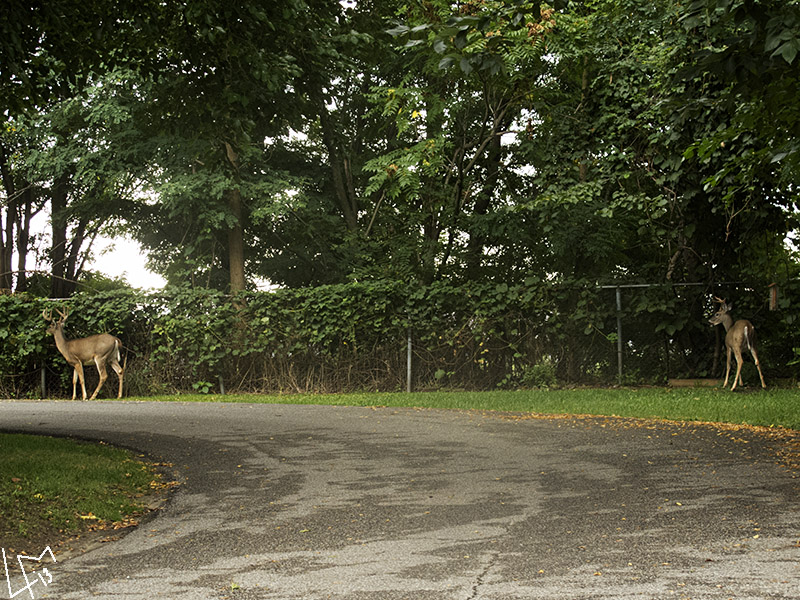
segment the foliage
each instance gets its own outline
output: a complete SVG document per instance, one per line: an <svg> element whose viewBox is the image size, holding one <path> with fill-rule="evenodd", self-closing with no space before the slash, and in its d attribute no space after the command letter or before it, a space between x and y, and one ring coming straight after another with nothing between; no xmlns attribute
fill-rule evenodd
<svg viewBox="0 0 800 600"><path fill-rule="evenodd" d="M14 1L0 51L11 67L0 82L10 108L2 136L5 192L0 212L5 238L0 246L3 271L12 271L11 254L33 251L35 240L27 239L25 211L53 213L52 268L55 277L76 278L94 233L122 230L134 235L148 250L152 265L173 283L236 290L262 279L290 287L388 279L426 284L441 280L522 284L526 279L700 282L778 278L788 257L783 239L796 228L797 89L798 4L794 2L636 0L424 2L343 3L315 0L241 7L208 0L187 5L61 1L29 12ZM118 23L118 40L108 31L108 22ZM22 189L36 190L33 198L17 198Z"/></svg>
<svg viewBox="0 0 800 600"><path fill-rule="evenodd" d="M46 203L51 222L50 249L36 261L49 262L53 278L50 293L55 297L66 297L73 291L82 274L93 243L98 235L109 232L131 214L131 209L141 185L143 148L149 146L132 134L131 102L127 98L129 71L116 71L80 90L73 89L71 96L52 103L35 114L17 116L9 121L2 143L14 152L7 155L6 172L12 171L15 179L25 185L36 200L32 203L38 213Z"/></svg>
<svg viewBox="0 0 800 600"><path fill-rule="evenodd" d="M502 140L520 130L520 117L547 71L545 40L553 25L552 12L536 3L474 2L455 8L446 2L431 2L422 7L408 7L401 21L387 31L398 39L399 51L409 66L393 80L373 86L370 98L397 136L388 149L364 164L371 178L365 193L379 196L384 207L403 217L402 225L392 221L393 228L402 228L413 252L402 253L393 248L388 259L414 260L404 268L407 277L426 283L443 278L479 279L508 276L501 266L511 239L517 240L520 233L511 219L502 218L504 209L513 203L518 174ZM494 264L488 255L500 257Z"/></svg>
<svg viewBox="0 0 800 600"><path fill-rule="evenodd" d="M627 372L638 380L659 381L675 372L708 375L719 369L704 322L711 293L735 298L737 309L760 318L759 329L774 369L793 361L797 256L785 242L798 228L798 113L796 97L800 4L775 0L655 0L391 2L311 0L241 6L208 0L191 3L142 3L62 0L31 11L12 1L0 48L5 126L0 137L4 189L0 209L0 287L12 289L10 272L24 269L25 254L48 244L54 280L75 278L95 234L125 231L145 245L153 267L175 284L161 295L136 299L124 290L107 295L120 318L101 317L83 294L69 300L80 310L69 326L121 328L135 353L131 384L145 390L194 388L210 392L223 381L229 389L402 388L405 337L412 330L419 385L489 387L549 380L548 368L561 383L614 378L614 300L605 285L657 283L652 289L625 288L623 309ZM5 330L9 371L30 378L44 359L25 354L13 310ZM51 208L53 239L28 236L31 216ZM271 294L227 297L222 292L252 289L259 279L287 287ZM763 290L776 281L782 290L778 312L763 311ZM33 394L31 383L3 385ZM15 291L26 290L27 281L19 274ZM118 42L107 26L119 23Z"/></svg>
<svg viewBox="0 0 800 600"><path fill-rule="evenodd" d="M233 301L218 291L174 287L154 293L119 290L79 294L70 299L66 335L70 338L106 331L124 339L127 393L144 395L183 391L255 391L308 392L405 389L407 340L411 334L414 388L492 389L498 387L550 387L573 383L611 383L617 381L615 291L584 282L554 283L531 280L522 285L478 283L456 285L440 282L425 287L387 281L334 285L246 294ZM694 320L694 312L709 314L713 305L707 292L698 288L665 286L649 289L622 289L623 311L624 367L627 382L662 383L669 377L687 376L714 377L724 366L724 358L713 350L722 341L704 318ZM0 296L0 393L11 398L38 394L41 368L45 367L49 390L69 391L71 373L46 333L41 311L55 304L26 295ZM794 284L781 291L779 312L763 311L764 301L741 288L719 288L713 292L736 299L736 315L756 322L768 384L778 377L793 377L798 314Z"/></svg>
<svg viewBox="0 0 800 600"><path fill-rule="evenodd" d="M697 115L716 105L729 106L736 104L736 111L726 123L697 142L689 151L705 158L715 154L723 154L721 168L708 179L709 188L725 185L726 198L736 188L742 188L765 172L772 172L787 183L796 178L800 161L796 133L800 117L794 101L798 77L796 57L800 47L800 5L796 2L738 0L721 3L708 0L694 0L680 17L684 28L694 36L707 42L697 45L691 61L680 74L681 80L689 82L681 97L687 104L682 112ZM726 148L728 152L720 153L719 148Z"/></svg>

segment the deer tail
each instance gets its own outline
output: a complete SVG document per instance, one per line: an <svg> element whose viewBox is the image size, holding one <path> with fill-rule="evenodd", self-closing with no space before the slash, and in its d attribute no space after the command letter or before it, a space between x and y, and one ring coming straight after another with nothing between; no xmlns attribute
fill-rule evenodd
<svg viewBox="0 0 800 600"><path fill-rule="evenodd" d="M753 326L748 324L744 329L744 334L747 350L752 353L753 348L755 343L755 332Z"/></svg>

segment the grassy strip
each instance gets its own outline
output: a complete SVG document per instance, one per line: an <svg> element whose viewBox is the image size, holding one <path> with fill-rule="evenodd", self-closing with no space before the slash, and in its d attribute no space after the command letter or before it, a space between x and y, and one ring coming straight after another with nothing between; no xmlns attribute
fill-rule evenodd
<svg viewBox="0 0 800 600"><path fill-rule="evenodd" d="M141 398L141 400L302 404L415 407L450 409L470 409L553 414L582 414L741 424L782 427L800 430L800 390L792 389L749 390L732 392L720 389L616 388L612 389L580 389L468 392L445 392L317 395L290 394L286 395L184 395Z"/></svg>
<svg viewBox="0 0 800 600"><path fill-rule="evenodd" d="M0 545L7 549L37 544L53 544L68 535L122 521L142 510L141 499L157 478L152 467L138 460L128 451L103 445L84 443L71 440L18 434L0 434Z"/></svg>

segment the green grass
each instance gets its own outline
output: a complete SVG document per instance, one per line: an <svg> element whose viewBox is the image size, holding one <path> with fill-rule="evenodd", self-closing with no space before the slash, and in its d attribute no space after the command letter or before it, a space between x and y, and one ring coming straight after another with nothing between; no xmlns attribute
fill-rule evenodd
<svg viewBox="0 0 800 600"><path fill-rule="evenodd" d="M0 544L7 548L17 546L27 540L41 540L45 545L52 544L65 534L77 533L89 527L120 521L142 509L140 497L150 489L150 485L157 477L150 466L138 460L130 452L104 445L79 442L73 440L17 434L0 434Z"/></svg>
<svg viewBox="0 0 800 600"><path fill-rule="evenodd" d="M800 389L772 389L765 391L752 388L734 392L717 388L625 388L595 389L580 389L473 392L442 392L316 395L296 394L274 395L177 395L139 399L154 401L225 402L374 406L417 407L448 409L469 409L554 414L571 414L653 418L687 421L718 422L779 427L800 430Z"/></svg>

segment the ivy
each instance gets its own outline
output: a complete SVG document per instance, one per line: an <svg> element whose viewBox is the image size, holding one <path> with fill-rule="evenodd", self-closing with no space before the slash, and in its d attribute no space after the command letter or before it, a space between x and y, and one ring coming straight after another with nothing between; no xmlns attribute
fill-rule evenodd
<svg viewBox="0 0 800 600"><path fill-rule="evenodd" d="M613 291L586 280L554 282L531 277L523 284L489 283L410 285L397 281L375 281L243 294L234 299L215 290L171 287L157 293L117 291L77 295L63 304L24 294L0 296L0 393L8 398L38 394L42 367L48 376L49 394L66 394L71 386L71 371L57 351L42 316L43 309L70 309L65 331L68 339L106 331L123 339L127 363L126 394L141 395L189 391L218 392L221 379L230 392L397 390L405 388L407 340L411 334L414 388L451 387L470 389L578 382L610 383L616 380L616 307ZM662 286L646 289L625 289L622 314L626 369L640 382L662 382L666 376L710 374L715 334L700 314L711 309L708 294L702 289ZM800 312L792 301L798 292L794 279L782 287L778 312L760 312L759 299L741 289L719 291L737 297L737 314L755 317L765 359L773 376L792 374ZM688 338L703 338L704 353L692 353Z"/></svg>

